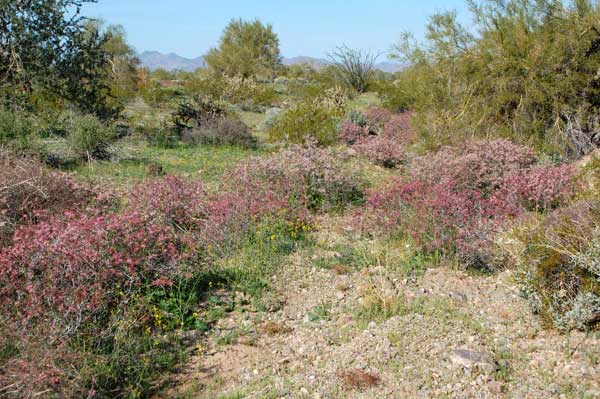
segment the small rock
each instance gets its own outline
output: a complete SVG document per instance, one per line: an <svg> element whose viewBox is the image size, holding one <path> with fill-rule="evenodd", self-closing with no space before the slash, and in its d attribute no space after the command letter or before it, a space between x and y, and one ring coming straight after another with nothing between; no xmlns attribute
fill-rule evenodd
<svg viewBox="0 0 600 399"><path fill-rule="evenodd" d="M468 298L467 295L461 292L457 291L451 291L447 294L452 298L463 302L468 302Z"/></svg>
<svg viewBox="0 0 600 399"><path fill-rule="evenodd" d="M467 369L478 369L482 371L491 372L495 371L497 368L497 364L492 354L487 352L479 352L462 349L454 349L450 358L453 364L461 366Z"/></svg>

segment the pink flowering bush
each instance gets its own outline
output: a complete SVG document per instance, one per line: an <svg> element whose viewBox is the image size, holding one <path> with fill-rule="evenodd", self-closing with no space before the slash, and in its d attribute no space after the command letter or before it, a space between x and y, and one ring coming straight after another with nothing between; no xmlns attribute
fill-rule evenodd
<svg viewBox="0 0 600 399"><path fill-rule="evenodd" d="M522 209L542 211L558 207L559 205L563 204L575 194L577 186L575 179L578 170L572 165L565 164L554 166L542 166L524 170L518 172L505 178L500 187L493 195L492 198L497 201L510 202L513 209Z"/></svg>
<svg viewBox="0 0 600 399"><path fill-rule="evenodd" d="M444 254L456 253L471 263L482 263L481 257L475 250L479 247L483 247L495 229L508 215L507 210L498 203L487 200L477 191L459 191L448 181L437 184L416 180L397 180L384 189L370 192L367 198L367 205L361 215L363 225L368 231L407 234L426 252L440 252Z"/></svg>
<svg viewBox="0 0 600 399"><path fill-rule="evenodd" d="M105 312L120 299L118 292L130 292L161 278L170 278L177 273L179 263L185 259L188 243L182 241L171 229L160 224L152 217L136 212L101 216L90 216L79 213L70 213L33 226L22 227L15 234L13 245L0 253L0 306L4 315L9 315L24 325L48 322L51 327L72 335L88 320Z"/></svg>
<svg viewBox="0 0 600 399"><path fill-rule="evenodd" d="M351 121L345 121L338 127L338 136L341 141L349 145L356 143L360 139L369 136L369 132L367 126L361 126Z"/></svg>
<svg viewBox="0 0 600 399"><path fill-rule="evenodd" d="M164 217L167 224L172 224L180 228L188 229L192 227L205 217L207 196L203 185L200 181L188 182L174 176L168 175L161 179L142 183L137 186L130 195L130 208L139 210L148 215Z"/></svg>
<svg viewBox="0 0 600 399"><path fill-rule="evenodd" d="M415 133L410 123L413 116L409 111L397 114L393 114L384 125L383 130L383 137L405 144L414 140Z"/></svg>
<svg viewBox="0 0 600 399"><path fill-rule="evenodd" d="M393 116L392 112L384 108L378 107L370 107L365 110L362 113L366 121L370 131L376 134L379 134L383 132L385 124L386 124L391 120Z"/></svg>
<svg viewBox="0 0 600 399"><path fill-rule="evenodd" d="M261 199L267 196L273 199L285 200L288 206L320 211L341 209L347 205L362 201L362 182L354 174L344 170L330 149L323 149L310 144L305 146L292 146L273 155L268 158L252 158L241 164L231 176L232 183L243 197L256 198L250 201L256 202L255 207L264 203ZM253 195L256 191L261 194Z"/></svg>
<svg viewBox="0 0 600 399"><path fill-rule="evenodd" d="M419 179L435 182L452 181L456 189L480 190L484 195L488 195L502 184L505 178L533 165L536 160L535 152L528 147L515 144L508 140L498 139L496 140L481 140L469 142L460 147L446 147L432 155L427 155L416 160L413 169L413 175Z"/></svg>
<svg viewBox="0 0 600 399"><path fill-rule="evenodd" d="M97 196L91 188L77 182L65 174L48 171L38 160L12 157L5 154L0 154L0 247L9 243L14 231L19 225L36 223L38 221L46 219L50 216L70 209L83 208L91 201L97 197L100 202L107 200Z"/></svg>
<svg viewBox="0 0 600 399"><path fill-rule="evenodd" d="M359 155L364 156L372 162L379 165L389 168L395 168L402 164L405 160L405 154L402 145L395 140L384 137L374 136L361 139L352 147Z"/></svg>

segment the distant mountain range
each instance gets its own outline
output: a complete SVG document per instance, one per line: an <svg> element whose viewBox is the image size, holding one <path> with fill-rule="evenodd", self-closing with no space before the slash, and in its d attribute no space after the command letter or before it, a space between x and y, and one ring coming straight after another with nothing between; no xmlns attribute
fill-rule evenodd
<svg viewBox="0 0 600 399"><path fill-rule="evenodd" d="M170 71L178 70L185 71L193 71L199 68L206 68L206 63L203 56L191 59L183 57L173 53L165 54L155 51L147 51L137 55L142 65L150 70L163 69ZM282 63L287 66L298 64L306 64L310 65L316 69L318 69L329 64L328 60L318 58L303 56L288 58L283 58ZM403 65L391 62L380 62L375 65L375 68L385 72L396 72L403 69Z"/></svg>

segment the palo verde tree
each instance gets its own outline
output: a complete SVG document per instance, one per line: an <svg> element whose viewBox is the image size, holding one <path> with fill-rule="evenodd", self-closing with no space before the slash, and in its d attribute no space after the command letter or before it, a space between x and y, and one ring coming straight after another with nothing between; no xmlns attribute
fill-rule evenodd
<svg viewBox="0 0 600 399"><path fill-rule="evenodd" d="M108 37L100 32L87 29L86 25L87 19L81 15L81 7L96 0L0 0L0 91L4 104L14 107L33 107L41 101L57 103L69 102L85 112L94 113L103 118L108 118L115 114L118 110L108 104L110 89L104 79L109 58L104 46Z"/></svg>
<svg viewBox="0 0 600 399"><path fill-rule="evenodd" d="M231 21L225 29L220 40L218 47L210 50L205 57L208 66L216 73L231 76L240 75L246 78L255 75L271 75L281 62L278 37L270 24L265 25L258 20L250 22L239 19Z"/></svg>
<svg viewBox="0 0 600 399"><path fill-rule="evenodd" d="M426 43L415 43L408 35L395 49L395 53L411 63L412 67L404 73L404 81L420 82L411 93L414 98L413 108L418 112L417 122L426 138L434 146L466 137L498 135L535 145L540 149L576 157L591 151L600 144L600 2L593 0L469 0L469 4L475 23L473 29L466 29L458 23L455 13L449 12L435 14L426 26Z"/></svg>
<svg viewBox="0 0 600 399"><path fill-rule="evenodd" d="M336 77L343 85L352 88L361 93L366 91L373 76L374 68L378 55L369 51L355 50L344 45L337 48L328 55L328 57L334 67L333 70Z"/></svg>

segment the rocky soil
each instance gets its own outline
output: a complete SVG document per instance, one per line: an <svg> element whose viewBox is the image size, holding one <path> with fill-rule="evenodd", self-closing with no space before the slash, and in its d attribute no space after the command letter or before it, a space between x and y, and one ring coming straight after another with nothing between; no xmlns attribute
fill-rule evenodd
<svg viewBox="0 0 600 399"><path fill-rule="evenodd" d="M579 398L600 398L600 335L575 332L564 334L544 329L519 294L510 270L494 275L477 275L443 265L412 275L389 266L384 258L364 268L335 267L323 268L315 266L315 259L338 256L333 249L335 244L348 239L348 232L336 230L333 226L344 225L338 220L323 221L316 251L295 253L272 279L275 290L261 312L250 306L240 306L221 321L211 334L199 343L196 354L177 376L174 387L162 393L161 397L199 398Z"/></svg>

